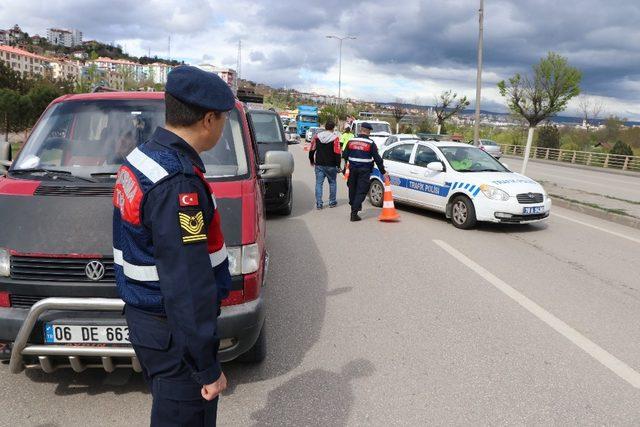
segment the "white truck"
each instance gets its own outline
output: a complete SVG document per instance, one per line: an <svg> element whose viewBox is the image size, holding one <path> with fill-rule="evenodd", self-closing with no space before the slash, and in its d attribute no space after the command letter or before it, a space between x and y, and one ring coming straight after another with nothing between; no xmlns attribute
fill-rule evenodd
<svg viewBox="0 0 640 427"><path fill-rule="evenodd" d="M355 135L358 135L360 132L360 126L364 123L368 123L374 128L371 132L370 137L376 144L379 149L382 149L387 138L392 134L389 122L372 119L370 120L357 120L353 121L352 126L352 130Z"/></svg>

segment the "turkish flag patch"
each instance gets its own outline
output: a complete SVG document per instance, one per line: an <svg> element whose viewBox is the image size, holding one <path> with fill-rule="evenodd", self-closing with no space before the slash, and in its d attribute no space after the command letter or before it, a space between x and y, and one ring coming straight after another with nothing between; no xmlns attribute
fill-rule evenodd
<svg viewBox="0 0 640 427"><path fill-rule="evenodd" d="M198 195L197 193L180 193L179 196L179 203L181 207L194 206L199 206Z"/></svg>

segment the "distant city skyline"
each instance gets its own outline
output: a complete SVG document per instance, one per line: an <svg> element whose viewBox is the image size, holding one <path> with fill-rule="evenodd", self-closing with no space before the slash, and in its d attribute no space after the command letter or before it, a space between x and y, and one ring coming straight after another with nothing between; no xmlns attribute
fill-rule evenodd
<svg viewBox="0 0 640 427"><path fill-rule="evenodd" d="M437 93L450 89L474 99L478 1L473 0L431 1L406 0L401 7L380 0L343 3L337 0L311 1L301 4L287 0L256 3L244 0L234 2L186 0L178 4L141 1L134 4L123 0L106 3L95 0L69 0L61 4L43 5L39 2L26 0L0 4L0 28L8 28L17 23L27 32L44 36L49 27L76 29L84 33L84 38L120 44L131 54L168 57L168 37L171 36L171 58L196 64L207 63L236 68L238 39L243 41L242 77L278 87L284 86L304 91L337 94L338 61L337 42L325 38L329 34L354 34L359 39L346 41L343 47L342 96L391 102L397 99L431 105ZM506 108L495 84L517 72L528 73L533 65L550 50L560 53L583 72L582 92L605 104L604 113L640 121L640 4L630 0L621 0L614 4L592 0L578 2L494 0L485 2L485 67L483 89L483 109L502 113ZM565 115L576 115L576 102L572 102Z"/></svg>

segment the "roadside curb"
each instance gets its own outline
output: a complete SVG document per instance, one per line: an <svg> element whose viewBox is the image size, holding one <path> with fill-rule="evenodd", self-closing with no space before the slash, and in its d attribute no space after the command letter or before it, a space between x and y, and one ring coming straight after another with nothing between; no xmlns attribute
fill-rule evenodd
<svg viewBox="0 0 640 427"><path fill-rule="evenodd" d="M551 197L554 206L556 206L592 216L619 224L638 229L640 229L640 219L633 217L626 216L610 212L562 199L551 195Z"/></svg>
<svg viewBox="0 0 640 427"><path fill-rule="evenodd" d="M640 177L640 173L633 171L624 171L617 169L596 167L557 161L540 159L536 159L530 158L528 162L553 165L563 167L570 169L578 169L591 171L610 174L626 176L631 177ZM503 154L502 158L505 158L517 160L523 160L523 157L519 156L515 156L510 154Z"/></svg>

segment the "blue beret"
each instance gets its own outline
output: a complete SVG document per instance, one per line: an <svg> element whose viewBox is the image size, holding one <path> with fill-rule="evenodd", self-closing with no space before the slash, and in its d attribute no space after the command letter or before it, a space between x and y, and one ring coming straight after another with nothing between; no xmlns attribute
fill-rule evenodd
<svg viewBox="0 0 640 427"><path fill-rule="evenodd" d="M235 105L235 97L228 84L217 75L192 66L183 65L175 68L168 74L165 91L184 103L194 105L208 110L223 111L230 111Z"/></svg>
<svg viewBox="0 0 640 427"><path fill-rule="evenodd" d="M368 130L373 130L373 128L371 124L365 122L361 124L361 128L370 129Z"/></svg>

